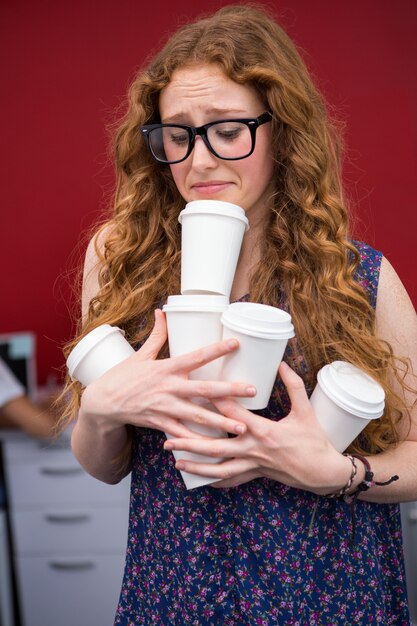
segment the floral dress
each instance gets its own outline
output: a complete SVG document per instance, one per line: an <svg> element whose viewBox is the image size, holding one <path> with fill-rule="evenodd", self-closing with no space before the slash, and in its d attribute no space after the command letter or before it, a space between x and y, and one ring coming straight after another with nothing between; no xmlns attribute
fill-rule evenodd
<svg viewBox="0 0 417 626"><path fill-rule="evenodd" d="M172 453L163 450L164 434L148 429L137 434L134 444L128 544L124 577L115 624L126 626L314 626L350 626L354 625L409 626L410 622L407 605L399 506L357 501L355 543L351 542L351 513L349 505L336 499L327 499L262 477L237 487L218 489L207 486L187 491L175 466ZM365 244L355 243L362 257L358 279L368 291L370 300L375 307L380 264L382 255ZM290 410L289 401L281 382L277 380L268 408L257 413L274 420L282 419ZM292 362L294 339L288 347L285 359ZM317 502L317 511L312 525L312 512Z"/></svg>

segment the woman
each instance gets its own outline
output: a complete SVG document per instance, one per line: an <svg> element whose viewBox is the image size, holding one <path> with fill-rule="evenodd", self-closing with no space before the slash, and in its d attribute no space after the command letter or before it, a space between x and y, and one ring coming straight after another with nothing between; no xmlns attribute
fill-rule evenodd
<svg viewBox="0 0 417 626"><path fill-rule="evenodd" d="M399 512L397 502L417 499L417 431L410 361L416 361L417 327L413 306L389 262L369 246L350 241L345 202L342 196L338 137L327 119L325 107L290 39L263 10L233 5L178 31L131 85L128 111L116 135L117 187L113 217L97 232L88 249L85 263L82 330L69 348L102 322L121 326L138 352L82 391L73 383L74 399L70 413L79 412L72 436L73 451L88 472L106 482L115 483L132 470L131 514L126 569L115 624L238 625L408 624ZM223 342L182 357L158 359L167 338L165 320L160 308L169 294L179 294L180 244L179 214L186 202L197 199L218 199L242 205L249 219L230 299L250 299L290 310L297 336L290 341L268 408L256 414L240 407L233 398L257 393L244 383L188 381L189 371L238 347ZM308 399L321 366L336 359L352 362L377 379L386 392L386 411L353 444L351 457L338 453L323 434ZM236 436L222 440L199 437L180 422L184 418L217 427ZM220 464L174 463L173 448L226 458ZM186 492L178 469L222 479L212 486ZM193 405L190 398L208 397L221 414ZM370 484L369 464L379 485ZM402 311L402 329L398 330L398 310ZM257 128L250 138L249 124ZM347 498L356 503L353 513Z"/></svg>

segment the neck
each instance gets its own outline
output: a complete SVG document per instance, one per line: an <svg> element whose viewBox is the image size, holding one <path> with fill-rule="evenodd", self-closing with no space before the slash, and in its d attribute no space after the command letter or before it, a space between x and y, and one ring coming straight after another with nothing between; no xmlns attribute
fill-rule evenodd
<svg viewBox="0 0 417 626"><path fill-rule="evenodd" d="M264 225L263 220L259 220L255 224L250 220L250 228L245 234L240 252L231 293L231 301L238 300L249 292L249 288L251 275L254 268L258 263L260 258L260 244Z"/></svg>

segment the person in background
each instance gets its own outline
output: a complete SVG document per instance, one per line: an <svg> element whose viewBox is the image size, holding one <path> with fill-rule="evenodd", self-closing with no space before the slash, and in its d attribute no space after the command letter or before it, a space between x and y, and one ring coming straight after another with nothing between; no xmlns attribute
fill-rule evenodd
<svg viewBox="0 0 417 626"><path fill-rule="evenodd" d="M122 327L137 352L85 388L68 379L67 392L73 394L61 423L75 419L71 447L85 470L106 483L116 483L131 471L130 525L124 577L115 623L119 625L268 626L350 626L354 624L409 625L398 502L417 499L417 432L416 399L417 322L413 306L389 261L377 250L352 238L341 180L341 143L325 105L292 41L266 10L233 4L178 30L134 80L129 91L129 107L114 139L117 182L113 215L94 235L86 254L80 330L66 353L86 334L104 322ZM252 300L289 310L297 335L289 342L267 410L249 412L234 399L256 393L248 384L189 380L188 372L239 347L237 342L222 342L176 358L163 358L167 334L162 307L168 295L180 293L181 238L178 217L186 202L198 199L217 199L241 205L249 219L230 300ZM309 400L320 367L335 360L349 361L375 378L386 392L384 417L372 422L344 455L334 449L321 428ZM177 469L221 479L213 485L187 491ZM199 436L185 426L183 419L206 424L235 436L222 439ZM202 453L224 461L209 464L173 459L172 450ZM192 398L209 398L220 413L195 405Z"/></svg>
<svg viewBox="0 0 417 626"><path fill-rule="evenodd" d="M22 430L32 437L43 438L53 438L56 422L56 418L51 411L35 404L27 395L25 389L7 366L5 362L0 357L0 428L17 428Z"/></svg>

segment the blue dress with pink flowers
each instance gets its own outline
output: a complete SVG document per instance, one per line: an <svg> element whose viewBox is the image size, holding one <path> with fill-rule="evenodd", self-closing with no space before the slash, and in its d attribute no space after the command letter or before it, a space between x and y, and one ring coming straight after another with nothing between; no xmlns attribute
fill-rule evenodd
<svg viewBox="0 0 417 626"><path fill-rule="evenodd" d="M137 433L134 443L129 533L124 577L115 624L129 626L349 626L356 625L409 626L410 620L407 605L399 506L357 501L355 542L351 544L351 511L347 504L336 499L320 498L309 492L293 488L269 479L257 479L235 488L215 489L209 486L187 491L174 465L173 454L163 450L164 435L158 431L149 429ZM368 291L371 304L375 306L379 272L382 255L367 245L356 243L362 257L358 279ZM258 413L276 421L282 418L290 411L289 399L278 378L268 408ZM291 365L297 353L295 339L290 341L285 358ZM318 506L311 532L309 528L316 499Z"/></svg>

